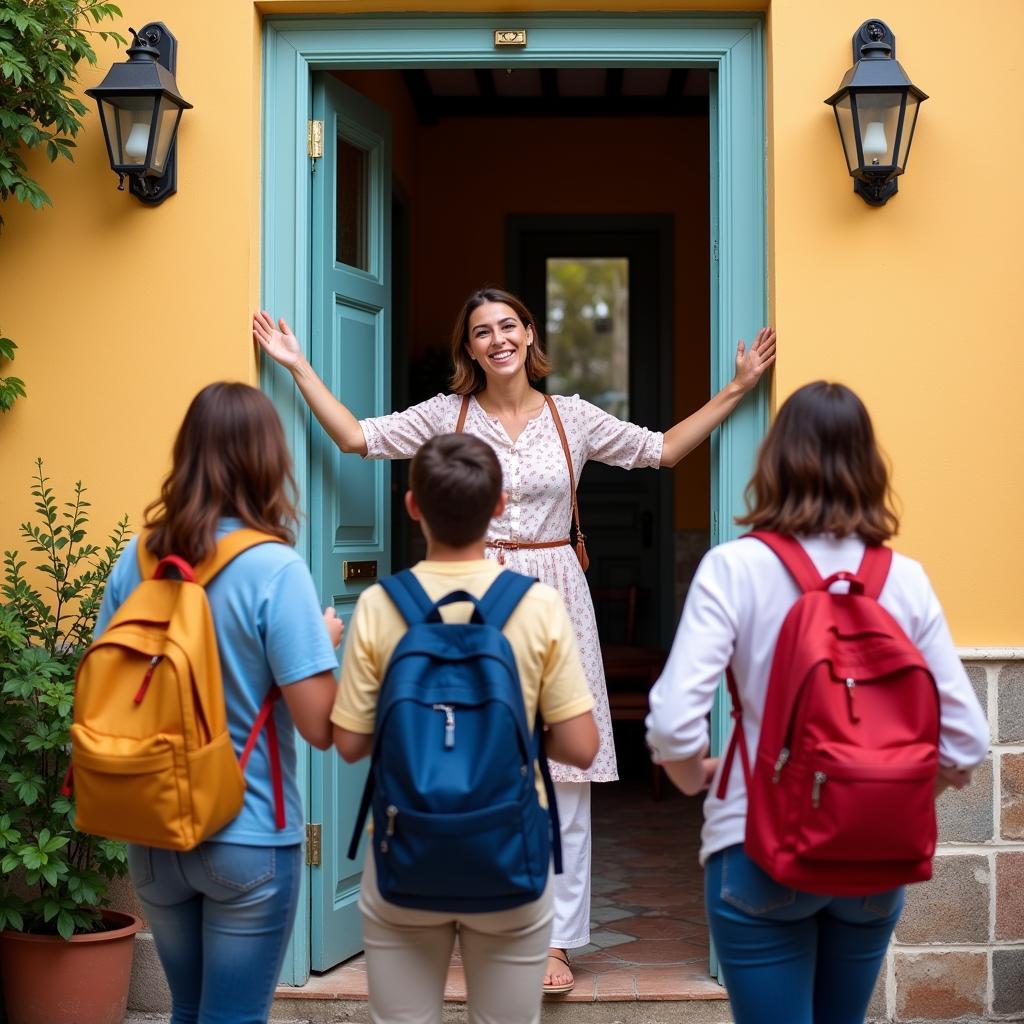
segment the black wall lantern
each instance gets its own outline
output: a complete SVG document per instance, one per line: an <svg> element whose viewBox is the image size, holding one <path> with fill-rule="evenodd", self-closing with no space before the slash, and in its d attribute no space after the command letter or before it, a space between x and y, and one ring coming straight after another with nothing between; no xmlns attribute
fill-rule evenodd
<svg viewBox="0 0 1024 1024"><path fill-rule="evenodd" d="M123 190L125 176L129 179L129 190L142 202L153 205L160 203L176 191L176 166L175 137L182 111L193 107L179 93L174 74L176 63L176 39L161 21L146 24L137 34L133 29L134 44L127 50L129 61L114 64L100 85L85 92L97 100L111 167L120 176L119 189Z"/></svg>
<svg viewBox="0 0 1024 1024"><path fill-rule="evenodd" d="M834 110L850 175L854 177L854 191L871 205L882 206L897 192L899 175L904 174L920 105L928 96L913 85L895 58L895 36L884 22L874 19L864 23L853 37L854 66L847 72L837 92L825 101Z"/></svg>

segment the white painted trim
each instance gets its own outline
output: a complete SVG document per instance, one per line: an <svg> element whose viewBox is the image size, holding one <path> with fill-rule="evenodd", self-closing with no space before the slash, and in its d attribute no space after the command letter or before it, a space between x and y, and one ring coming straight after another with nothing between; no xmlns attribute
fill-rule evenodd
<svg viewBox="0 0 1024 1024"><path fill-rule="evenodd" d="M965 661L1019 661L1024 660L1024 647L957 647L958 658Z"/></svg>

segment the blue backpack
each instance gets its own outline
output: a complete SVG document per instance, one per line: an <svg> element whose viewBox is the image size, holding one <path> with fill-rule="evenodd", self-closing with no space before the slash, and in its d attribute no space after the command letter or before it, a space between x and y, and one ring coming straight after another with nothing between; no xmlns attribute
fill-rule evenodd
<svg viewBox="0 0 1024 1024"><path fill-rule="evenodd" d="M553 852L556 873L562 871L557 808L542 744L540 720L530 729L512 647L500 630L535 580L504 570L481 599L459 590L433 603L410 570L379 581L410 627L397 646L385 672L379 696L371 766L347 856L354 860L368 810L372 806L374 826L372 841L379 890L386 901L405 907L458 913L498 911L539 899L547 884ZM443 623L439 608L458 601L474 604L471 620L466 624ZM547 793L548 811L540 807L533 764L539 763Z"/></svg>

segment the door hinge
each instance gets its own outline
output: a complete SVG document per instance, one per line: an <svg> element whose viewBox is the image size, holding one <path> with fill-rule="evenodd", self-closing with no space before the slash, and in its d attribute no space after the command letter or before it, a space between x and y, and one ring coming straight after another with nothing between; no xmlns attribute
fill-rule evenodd
<svg viewBox="0 0 1024 1024"><path fill-rule="evenodd" d="M717 263L719 260L719 243L717 239L713 243L713 261Z"/></svg>
<svg viewBox="0 0 1024 1024"><path fill-rule="evenodd" d="M310 159L316 160L323 157L323 140L324 122L321 120L308 120L307 139L307 153Z"/></svg>
<svg viewBox="0 0 1024 1024"><path fill-rule="evenodd" d="M321 866L321 843L322 835L321 824L317 823L307 823L306 831L305 862L307 866L313 866L317 867Z"/></svg>

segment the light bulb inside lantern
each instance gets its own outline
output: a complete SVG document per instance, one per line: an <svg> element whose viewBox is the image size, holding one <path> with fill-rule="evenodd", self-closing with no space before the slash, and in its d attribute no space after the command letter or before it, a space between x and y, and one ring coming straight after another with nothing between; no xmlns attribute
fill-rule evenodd
<svg viewBox="0 0 1024 1024"><path fill-rule="evenodd" d="M863 139L862 148L865 160L869 160L874 165L878 165L881 159L888 154L888 145L883 122L874 121L868 123Z"/></svg>
<svg viewBox="0 0 1024 1024"><path fill-rule="evenodd" d="M148 122L134 122L124 146L124 154L127 162L134 163L144 163L148 149L150 128Z"/></svg>

